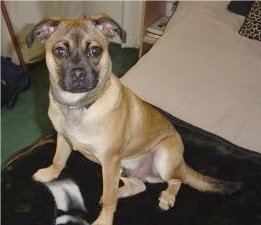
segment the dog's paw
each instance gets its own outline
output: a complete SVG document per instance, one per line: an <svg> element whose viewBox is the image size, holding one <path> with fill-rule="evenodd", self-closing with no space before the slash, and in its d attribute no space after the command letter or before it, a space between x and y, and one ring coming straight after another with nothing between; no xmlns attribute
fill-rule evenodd
<svg viewBox="0 0 261 225"><path fill-rule="evenodd" d="M57 169L55 169L52 165L46 168L40 169L33 175L33 179L40 182L48 182L53 180L59 176L60 172L61 171L57 171Z"/></svg>
<svg viewBox="0 0 261 225"><path fill-rule="evenodd" d="M168 210L172 207L173 207L175 203L175 199L176 199L174 195L170 195L168 192L164 191L163 191L160 196L159 199L159 207L163 210Z"/></svg>

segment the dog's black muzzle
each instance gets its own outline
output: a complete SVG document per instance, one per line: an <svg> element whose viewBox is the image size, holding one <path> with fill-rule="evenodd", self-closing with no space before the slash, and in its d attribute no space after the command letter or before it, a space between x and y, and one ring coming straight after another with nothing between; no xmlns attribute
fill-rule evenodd
<svg viewBox="0 0 261 225"><path fill-rule="evenodd" d="M80 93L87 92L93 89L97 86L98 82L98 76L97 72L93 69L88 67L73 67L72 69L66 70L63 72L64 76L63 76L61 84L64 90L67 91L74 93Z"/></svg>

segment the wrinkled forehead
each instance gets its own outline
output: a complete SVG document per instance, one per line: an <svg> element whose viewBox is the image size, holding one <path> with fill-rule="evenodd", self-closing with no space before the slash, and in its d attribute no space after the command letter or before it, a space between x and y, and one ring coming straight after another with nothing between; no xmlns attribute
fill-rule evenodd
<svg viewBox="0 0 261 225"><path fill-rule="evenodd" d="M74 45L78 46L86 44L86 42L96 42L104 46L106 43L106 39L103 35L95 26L91 20L84 19L82 20L65 20L59 24L59 25L56 30L53 34L50 39L51 44L53 45L57 43L58 42L66 41L67 42L71 44L69 45Z"/></svg>

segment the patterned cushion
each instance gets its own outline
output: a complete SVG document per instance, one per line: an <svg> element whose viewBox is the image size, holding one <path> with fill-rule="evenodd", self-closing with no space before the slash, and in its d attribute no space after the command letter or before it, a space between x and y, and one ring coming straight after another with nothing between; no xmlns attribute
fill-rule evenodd
<svg viewBox="0 0 261 225"><path fill-rule="evenodd" d="M248 38L261 41L261 1L255 1L252 6L249 12L249 13L239 31L239 33L243 36L248 37Z"/></svg>

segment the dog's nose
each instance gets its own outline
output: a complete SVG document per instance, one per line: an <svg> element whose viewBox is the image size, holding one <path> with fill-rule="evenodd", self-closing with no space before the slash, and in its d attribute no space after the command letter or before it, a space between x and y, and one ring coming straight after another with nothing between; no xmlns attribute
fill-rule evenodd
<svg viewBox="0 0 261 225"><path fill-rule="evenodd" d="M72 80L75 81L83 81L85 79L86 73L84 69L82 68L74 68L72 71Z"/></svg>

